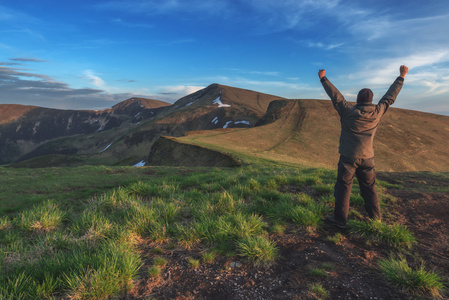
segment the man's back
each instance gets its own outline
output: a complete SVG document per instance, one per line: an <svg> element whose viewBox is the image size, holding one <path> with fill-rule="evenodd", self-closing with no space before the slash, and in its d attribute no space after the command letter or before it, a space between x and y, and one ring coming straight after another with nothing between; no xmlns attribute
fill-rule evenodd
<svg viewBox="0 0 449 300"><path fill-rule="evenodd" d="M326 77L322 77L321 81L324 88L330 97L335 108L339 114L341 119L341 130L339 152L342 155L349 158L370 158L374 157L373 141L380 119L390 106L395 100L402 87L404 78L400 77L396 79L387 92L381 99L377 105L369 103L358 103L355 105L348 103L341 94Z"/></svg>

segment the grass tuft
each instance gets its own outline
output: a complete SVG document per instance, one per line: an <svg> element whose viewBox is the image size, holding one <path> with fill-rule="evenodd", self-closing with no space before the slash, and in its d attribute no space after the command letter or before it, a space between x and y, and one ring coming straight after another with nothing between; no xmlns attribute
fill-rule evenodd
<svg viewBox="0 0 449 300"><path fill-rule="evenodd" d="M328 236L327 239L329 241L335 244L339 244L342 243L345 238L343 234L341 233L336 233L336 234L332 236Z"/></svg>
<svg viewBox="0 0 449 300"><path fill-rule="evenodd" d="M187 260L189 267L190 267L194 269L198 268L200 265L200 261L196 259L192 258L190 258Z"/></svg>
<svg viewBox="0 0 449 300"><path fill-rule="evenodd" d="M5 230L10 228L11 226L11 222L7 216L5 216L0 218L0 230Z"/></svg>
<svg viewBox="0 0 449 300"><path fill-rule="evenodd" d="M35 232L48 232L53 230L57 228L63 221L66 217L66 213L63 212L56 203L50 200L48 200L22 213L14 219L14 223L21 229L26 231Z"/></svg>
<svg viewBox="0 0 449 300"><path fill-rule="evenodd" d="M211 252L206 252L201 255L201 257L203 262L206 263L212 263L215 259L215 253Z"/></svg>
<svg viewBox="0 0 449 300"><path fill-rule="evenodd" d="M329 293L321 284L317 283L313 284L310 284L309 287L309 291L315 298L320 300L323 299L323 300L329 297Z"/></svg>
<svg viewBox="0 0 449 300"><path fill-rule="evenodd" d="M327 271L321 268L314 268L310 270L310 274L317 277L327 277L330 275L326 272Z"/></svg>
<svg viewBox="0 0 449 300"><path fill-rule="evenodd" d="M284 233L286 229L286 226L284 225L279 224L275 224L272 226L270 231L273 233L278 234L280 235Z"/></svg>
<svg viewBox="0 0 449 300"><path fill-rule="evenodd" d="M167 261L165 258L161 257L155 257L153 260L153 264L162 268L166 266L168 262Z"/></svg>
<svg viewBox="0 0 449 300"><path fill-rule="evenodd" d="M403 257L395 258L391 257L388 259L383 259L379 261L379 265L382 272L386 277L388 279L400 287L414 294L429 295L433 297L439 297L444 287L442 278L433 272L426 271L423 264L418 268L414 270L408 264L407 260Z"/></svg>
<svg viewBox="0 0 449 300"><path fill-rule="evenodd" d="M148 268L148 275L152 278L156 278L160 276L161 272L161 270L159 266L155 265Z"/></svg>
<svg viewBox="0 0 449 300"><path fill-rule="evenodd" d="M240 256L244 257L256 265L269 265L273 264L278 257L278 249L271 241L264 237L254 237L250 236L242 239L237 242L237 250Z"/></svg>
<svg viewBox="0 0 449 300"><path fill-rule="evenodd" d="M379 221L375 220L370 221L366 222L355 220L349 221L350 230L354 233L361 237L366 238L385 244L400 248L401 247L411 248L414 243L416 243L416 239L415 239L410 231L402 225L398 224L389 225Z"/></svg>

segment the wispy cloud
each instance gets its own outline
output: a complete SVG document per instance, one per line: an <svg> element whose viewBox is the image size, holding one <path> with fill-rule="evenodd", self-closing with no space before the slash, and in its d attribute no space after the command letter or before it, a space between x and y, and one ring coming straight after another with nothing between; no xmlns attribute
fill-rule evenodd
<svg viewBox="0 0 449 300"><path fill-rule="evenodd" d="M300 27L301 28L312 26L318 22L322 15L326 14L328 11L333 10L337 7L340 1L338 0L307 0L303 1L289 0L282 1L272 0L250 0L245 3L259 16L258 21L261 30L274 31L282 31ZM315 18L311 18L312 15Z"/></svg>
<svg viewBox="0 0 449 300"><path fill-rule="evenodd" d="M339 47L345 44L345 43L328 44L321 42L317 42L307 41L306 43L308 47L314 48L318 48L326 50L331 50Z"/></svg>
<svg viewBox="0 0 449 300"><path fill-rule="evenodd" d="M230 2L226 0L202 1L204 0L167 0L163 1L153 0L137 0L135 1L109 1L94 5L98 9L124 11L129 13L150 15L178 13L205 12L209 14L218 14L230 4Z"/></svg>
<svg viewBox="0 0 449 300"><path fill-rule="evenodd" d="M54 79L47 75L25 72L21 69L0 66L0 99L1 103L10 103L11 99L20 99L22 104L35 104L36 99L37 100L45 102L60 101L65 98L70 97L84 96L97 94L103 92L102 90L85 88L83 89L75 89L71 88L65 83L55 81Z"/></svg>
<svg viewBox="0 0 449 300"><path fill-rule="evenodd" d="M0 66L0 103L8 104L13 103L18 104L44 106L53 108L70 109L98 109L110 107L111 105L132 97L140 97L155 98L145 93L109 93L100 88L72 88L66 83L57 81L48 75L26 72L22 69L11 67ZM103 80L90 71L83 75L101 87Z"/></svg>
<svg viewBox="0 0 449 300"><path fill-rule="evenodd" d="M162 86L157 88L159 94L174 97L174 99L177 98L193 93L199 90L204 88L204 86L191 86L178 85L174 86Z"/></svg>
<svg viewBox="0 0 449 300"><path fill-rule="evenodd" d="M0 4L0 22L3 26L1 32L6 33L17 33L24 34L38 40L44 41L46 40L43 34L37 29L41 22L38 18L18 10L11 9Z"/></svg>
<svg viewBox="0 0 449 300"><path fill-rule="evenodd" d="M11 58L9 59L13 61L26 62L47 62L47 60L43 60L34 58Z"/></svg>
<svg viewBox="0 0 449 300"><path fill-rule="evenodd" d="M20 63L8 62L0 62L0 65L7 66L14 66L21 65Z"/></svg>
<svg viewBox="0 0 449 300"><path fill-rule="evenodd" d="M393 77L399 75L399 66L403 64L407 65L411 69L407 77L407 81L418 85L424 82L424 85L428 85L425 81L430 81L435 82L435 80L445 78L449 75L448 68L442 68L441 65L449 62L449 50L438 50L419 53L415 53L407 56L386 58L375 58L369 61L364 62L364 67L357 72L353 73L348 76L349 79L353 79L357 78L368 84L377 85L384 85L390 82Z"/></svg>
<svg viewBox="0 0 449 300"><path fill-rule="evenodd" d="M134 83L139 81L132 79L131 79L117 79L119 80L115 80L119 82L123 82Z"/></svg>
<svg viewBox="0 0 449 300"><path fill-rule="evenodd" d="M140 23L128 22L119 18L111 21L112 23L116 24L130 28L139 28L150 29L154 28L154 25L145 23Z"/></svg>
<svg viewBox="0 0 449 300"><path fill-rule="evenodd" d="M91 70L85 70L83 73L85 78L93 85L99 88L105 88L106 84L105 81L98 76L94 74L95 73Z"/></svg>

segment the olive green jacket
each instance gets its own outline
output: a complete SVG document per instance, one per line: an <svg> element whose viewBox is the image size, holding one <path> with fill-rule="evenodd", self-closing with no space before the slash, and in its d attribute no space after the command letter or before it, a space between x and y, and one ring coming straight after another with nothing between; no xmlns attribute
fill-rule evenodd
<svg viewBox="0 0 449 300"><path fill-rule="evenodd" d="M356 159L360 158L365 159L374 157L373 140L380 120L387 110L395 101L403 85L404 78L398 77L392 84L387 92L380 100L377 105L369 103L359 103L355 105L348 103L343 96L338 90L326 77L322 77L321 82L326 92L331 99L334 106L340 116L341 126L341 131L339 149L339 153L344 157Z"/></svg>

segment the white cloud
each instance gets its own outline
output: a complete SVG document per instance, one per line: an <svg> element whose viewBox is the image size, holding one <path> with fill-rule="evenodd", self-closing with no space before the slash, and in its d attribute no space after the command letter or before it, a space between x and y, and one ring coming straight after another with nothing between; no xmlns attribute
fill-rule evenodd
<svg viewBox="0 0 449 300"><path fill-rule="evenodd" d="M215 15L221 13L229 5L229 1L225 0L203 1L205 0L166 0L162 1L152 0L139 0L135 1L111 1L96 5L93 5L97 8L102 9L124 11L137 14L145 14L149 15L166 14L177 12L183 13L202 12Z"/></svg>
<svg viewBox="0 0 449 300"><path fill-rule="evenodd" d="M175 86L162 86L156 89L159 90L158 94L160 94L173 97L173 99L177 99L174 97L176 97L180 98L184 96L195 92L199 90L204 88L204 86L189 86L179 85Z"/></svg>
<svg viewBox="0 0 449 300"><path fill-rule="evenodd" d="M362 83L377 86L381 86L389 84L395 77L399 75L399 66L403 64L409 66L409 72L406 78L408 83L414 86L427 87L426 94L432 94L436 92L444 93L444 87L448 81L449 70L441 66L449 61L449 50L439 50L421 53L417 53L402 57L384 58L374 59L365 63L362 69L348 76L348 80L360 80Z"/></svg>
<svg viewBox="0 0 449 300"><path fill-rule="evenodd" d="M91 84L97 87L104 89L106 85L104 80L102 79L96 75L94 73L92 70L85 70L84 73L85 78L87 78Z"/></svg>
<svg viewBox="0 0 449 300"><path fill-rule="evenodd" d="M336 43L326 44L321 42L317 42L307 41L307 46L313 48L320 48L326 50L331 50L339 47L345 44L346 43Z"/></svg>

